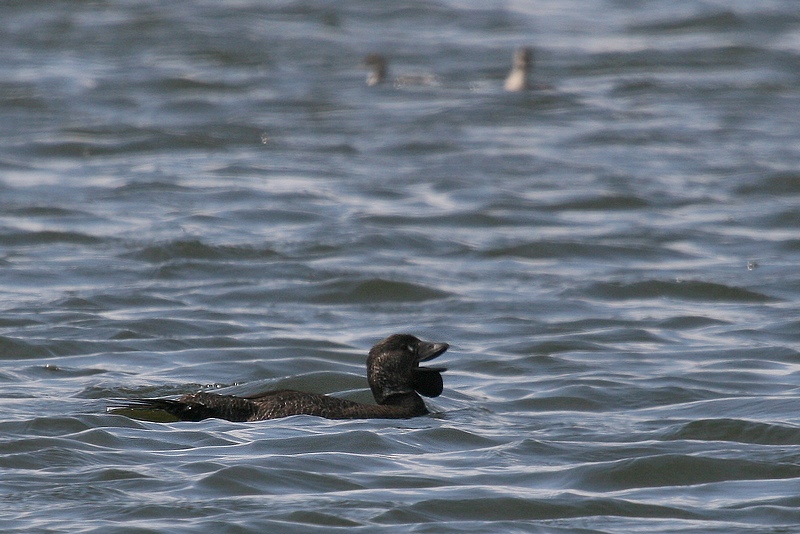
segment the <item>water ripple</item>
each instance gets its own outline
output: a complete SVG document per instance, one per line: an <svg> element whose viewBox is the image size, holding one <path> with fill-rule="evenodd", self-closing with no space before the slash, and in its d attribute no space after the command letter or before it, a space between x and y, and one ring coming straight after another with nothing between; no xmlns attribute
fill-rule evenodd
<svg viewBox="0 0 800 534"><path fill-rule="evenodd" d="M0 399L0 525L3 531L201 531L630 532L716 532L791 531L800 523L798 455L800 244L798 237L800 12L794 3L606 3L494 6L468 2L142 2L0 2L0 139ZM368 348L388 334L405 331L449 344L442 396L427 400L431 415L407 420L332 421L304 416L254 423L137 421L105 410L124 399L181 395L203 389L238 396L288 387L373 403L364 372ZM437 84L367 86L361 60L369 52L387 56L390 76L435 75ZM508 94L502 87L517 46L533 47L532 89Z"/></svg>

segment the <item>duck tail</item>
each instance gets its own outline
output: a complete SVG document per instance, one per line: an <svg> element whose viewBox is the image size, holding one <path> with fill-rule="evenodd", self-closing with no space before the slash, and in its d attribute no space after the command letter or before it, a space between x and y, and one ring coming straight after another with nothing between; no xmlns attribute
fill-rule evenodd
<svg viewBox="0 0 800 534"><path fill-rule="evenodd" d="M159 422L188 421L199 421L208 417L204 406L195 403L178 400L159 398L140 398L136 399L126 399L119 404L107 407L107 412L118 415L123 415L143 420Z"/></svg>

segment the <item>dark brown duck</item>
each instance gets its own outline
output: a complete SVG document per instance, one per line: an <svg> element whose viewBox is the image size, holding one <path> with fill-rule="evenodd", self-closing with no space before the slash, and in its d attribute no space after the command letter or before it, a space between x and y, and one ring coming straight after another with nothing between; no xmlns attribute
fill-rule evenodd
<svg viewBox="0 0 800 534"><path fill-rule="evenodd" d="M180 420L197 421L209 418L217 418L240 422L265 420L303 414L335 419L378 418L409 418L429 413L421 396L438 397L444 389L441 374L447 369L420 367L419 363L431 360L443 354L450 346L446 343L425 342L409 334L394 334L379 342L370 350L367 360L367 379L377 404L365 404L326 395L290 390L276 390L242 397L202 392L185 395L177 399L135 399L110 410L116 413L140 410L162 410Z"/></svg>

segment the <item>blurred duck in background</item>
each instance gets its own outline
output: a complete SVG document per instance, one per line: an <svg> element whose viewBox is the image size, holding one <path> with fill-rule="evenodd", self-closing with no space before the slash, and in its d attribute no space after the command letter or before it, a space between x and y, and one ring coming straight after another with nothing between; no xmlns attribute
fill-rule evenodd
<svg viewBox="0 0 800 534"><path fill-rule="evenodd" d="M366 55L361 64L369 71L367 77L366 84L369 86L376 86L388 81L388 62L385 56L375 53ZM436 75L428 74L399 75L392 80L393 86L397 88L409 86L432 86L440 84Z"/></svg>
<svg viewBox="0 0 800 534"><path fill-rule="evenodd" d="M511 92L523 91L530 88L528 78L533 66L533 53L531 47L520 47L514 52L513 59L513 67L506 79L504 85L505 90Z"/></svg>

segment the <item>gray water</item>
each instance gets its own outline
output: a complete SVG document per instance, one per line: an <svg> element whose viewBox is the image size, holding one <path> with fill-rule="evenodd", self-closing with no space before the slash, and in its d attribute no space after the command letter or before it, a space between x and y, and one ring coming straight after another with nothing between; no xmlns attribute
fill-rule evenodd
<svg viewBox="0 0 800 534"><path fill-rule="evenodd" d="M790 0L425 2L407 1L24 1L0 3L0 530L6 532L355 532L793 532L800 526L800 3ZM332 421L305 416L255 423L153 423L105 413L115 399L177 395L202 389L244 394L283 386L370 401L363 364L370 345L396 331L447 343L444 395L428 402L432 415L408 420ZM436 84L367 87L360 59L373 51L390 57L392 74L436 75ZM515 46L535 47L535 90L512 95L501 90Z"/></svg>

